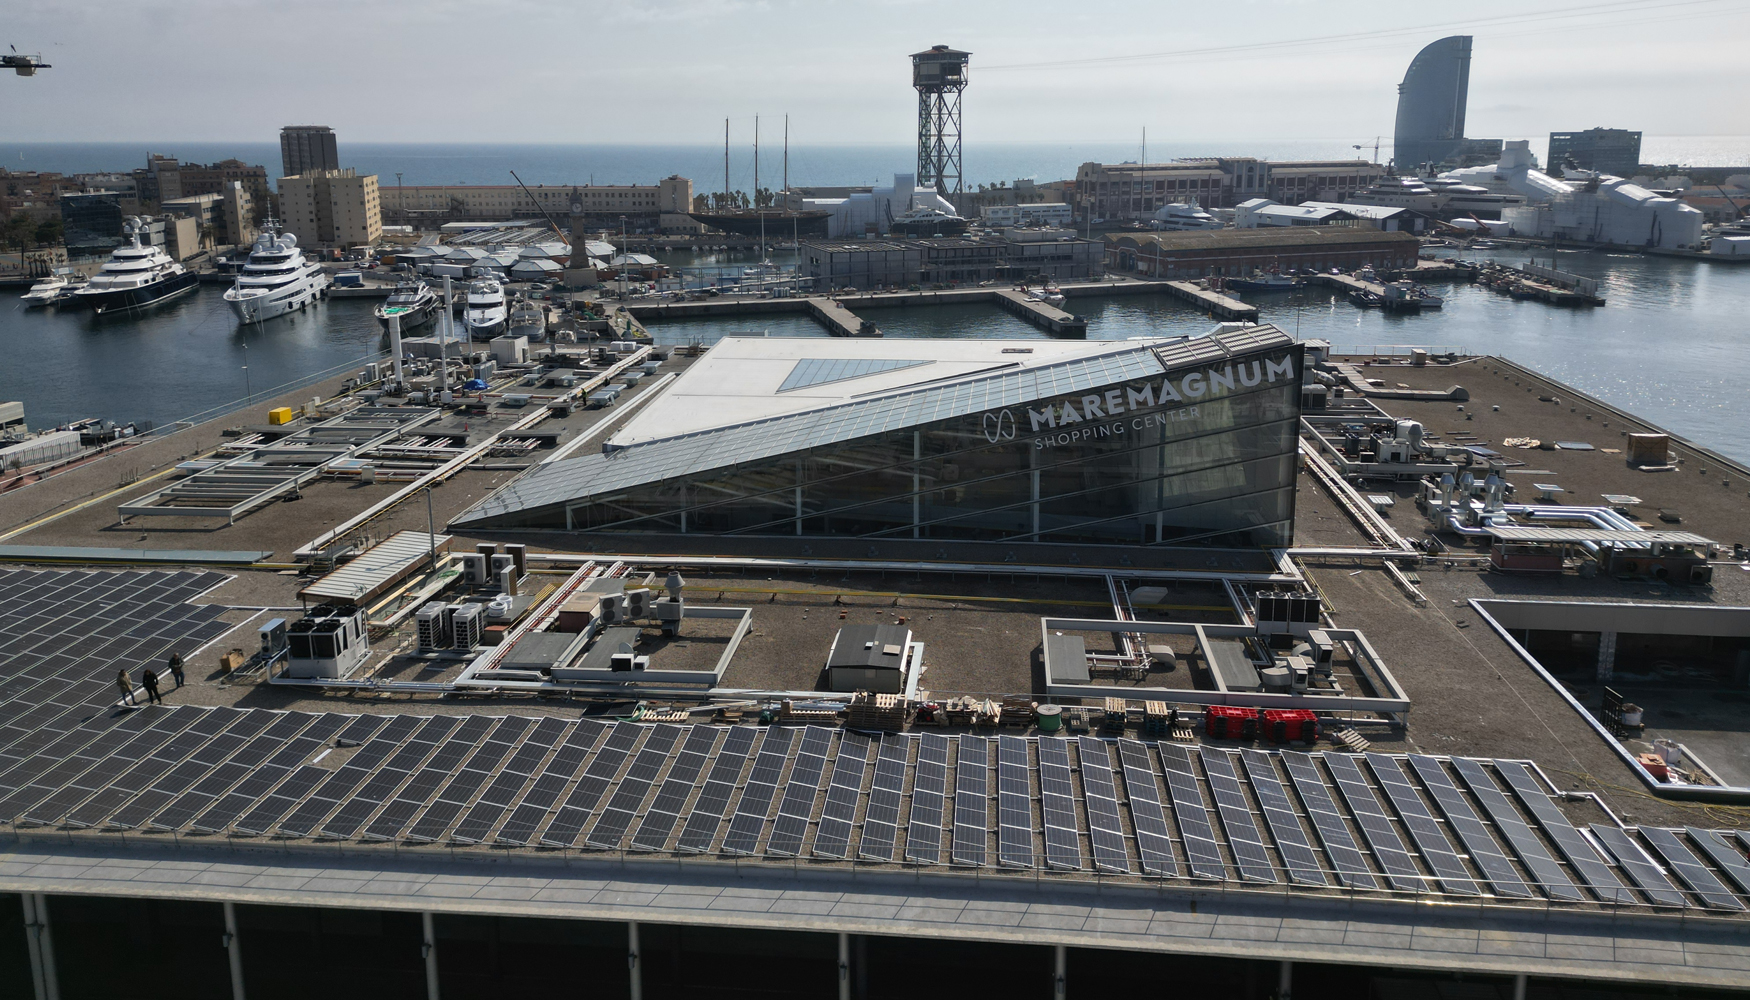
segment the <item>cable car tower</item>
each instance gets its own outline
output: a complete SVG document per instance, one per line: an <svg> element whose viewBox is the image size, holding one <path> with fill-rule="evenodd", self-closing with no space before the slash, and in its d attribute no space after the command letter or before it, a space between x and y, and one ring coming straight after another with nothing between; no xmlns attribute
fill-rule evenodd
<svg viewBox="0 0 1750 1000"><path fill-rule="evenodd" d="M961 95L967 84L967 70L970 53L938 44L927 51L912 55L914 87L919 94L917 187L934 189L939 195L956 197L962 192L962 146Z"/></svg>

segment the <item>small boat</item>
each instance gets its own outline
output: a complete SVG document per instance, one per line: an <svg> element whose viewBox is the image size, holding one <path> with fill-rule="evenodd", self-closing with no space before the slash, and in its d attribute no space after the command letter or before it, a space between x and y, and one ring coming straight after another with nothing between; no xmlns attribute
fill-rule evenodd
<svg viewBox="0 0 1750 1000"><path fill-rule="evenodd" d="M22 297L23 303L30 308L50 305L70 298L74 293L87 279L70 267L60 267L37 282Z"/></svg>
<svg viewBox="0 0 1750 1000"><path fill-rule="evenodd" d="M377 320L387 329L390 316L400 317L400 330L404 333L431 322L442 311L442 302L430 287L420 282L412 281L398 284L385 302L373 310Z"/></svg>
<svg viewBox="0 0 1750 1000"><path fill-rule="evenodd" d="M1156 211L1149 223L1149 227L1156 230L1173 231L1211 230L1224 228L1224 224L1193 201L1189 203L1174 203L1165 205Z"/></svg>
<svg viewBox="0 0 1750 1000"><path fill-rule="evenodd" d="M1381 305L1382 300L1380 295L1369 291L1357 289L1351 291L1348 296L1349 300L1358 307L1369 308Z"/></svg>
<svg viewBox="0 0 1750 1000"><path fill-rule="evenodd" d="M1234 278L1225 282L1227 288L1254 291L1290 291L1300 286L1301 282L1293 277L1277 273L1256 274L1248 278Z"/></svg>

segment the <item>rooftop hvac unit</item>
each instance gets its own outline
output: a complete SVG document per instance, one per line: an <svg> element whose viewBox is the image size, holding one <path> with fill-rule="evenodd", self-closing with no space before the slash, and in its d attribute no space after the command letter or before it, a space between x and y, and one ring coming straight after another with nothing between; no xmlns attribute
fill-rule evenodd
<svg viewBox="0 0 1750 1000"><path fill-rule="evenodd" d="M519 543L506 543L504 552L512 558L519 579L527 574L526 545Z"/></svg>
<svg viewBox="0 0 1750 1000"><path fill-rule="evenodd" d="M652 608L651 591L645 588L624 591L624 595L626 603L625 613L627 618L635 620L647 618L651 616L653 612Z"/></svg>
<svg viewBox="0 0 1750 1000"><path fill-rule="evenodd" d="M462 553L463 582L471 586L486 586L488 579L488 566L486 556L476 553Z"/></svg>
<svg viewBox="0 0 1750 1000"><path fill-rule="evenodd" d="M450 647L450 634L448 607L442 602L431 602L420 608L415 615L418 651L423 653Z"/></svg>
<svg viewBox="0 0 1750 1000"><path fill-rule="evenodd" d="M518 580L514 565L507 564L497 570L495 576L496 583L502 595L516 596Z"/></svg>
<svg viewBox="0 0 1750 1000"><path fill-rule="evenodd" d="M618 622L622 619L624 612L624 597L619 594L602 594L598 607L601 619L604 624L613 624Z"/></svg>
<svg viewBox="0 0 1750 1000"><path fill-rule="evenodd" d="M522 407L528 405L531 398L529 394L514 394L506 393L501 398L501 405L507 407Z"/></svg>
<svg viewBox="0 0 1750 1000"><path fill-rule="evenodd" d="M1291 594L1263 593L1256 596L1258 635L1290 634L1304 638L1320 625L1320 600L1316 594L1308 593Z"/></svg>
<svg viewBox="0 0 1750 1000"><path fill-rule="evenodd" d="M276 657L286 649L288 624L284 618L277 618L267 622L258 629L261 655L270 660Z"/></svg>
<svg viewBox="0 0 1750 1000"><path fill-rule="evenodd" d="M459 650L468 650L479 646L483 638L485 623L484 607L477 603L468 603L456 607L451 617L451 623L454 645Z"/></svg>
<svg viewBox="0 0 1750 1000"><path fill-rule="evenodd" d="M369 657L369 643L364 622L364 610L355 605L321 605L311 609L302 619L287 628L288 655L287 676L298 678L343 678L348 676Z"/></svg>

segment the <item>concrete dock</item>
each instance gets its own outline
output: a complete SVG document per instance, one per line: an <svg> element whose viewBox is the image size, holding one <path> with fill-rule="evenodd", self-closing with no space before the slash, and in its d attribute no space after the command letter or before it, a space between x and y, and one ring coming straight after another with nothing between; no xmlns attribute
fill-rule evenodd
<svg viewBox="0 0 1750 1000"><path fill-rule="evenodd" d="M1257 321L1259 316L1258 307L1227 295L1202 288L1193 282L1183 281L1160 282L1161 289L1210 313L1223 319Z"/></svg>

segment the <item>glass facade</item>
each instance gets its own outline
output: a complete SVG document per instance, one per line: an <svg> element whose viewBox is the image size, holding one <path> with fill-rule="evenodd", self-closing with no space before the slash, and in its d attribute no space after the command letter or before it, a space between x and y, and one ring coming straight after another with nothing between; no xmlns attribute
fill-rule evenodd
<svg viewBox="0 0 1750 1000"><path fill-rule="evenodd" d="M1292 533L1300 380L1300 345L1280 346L1109 383L1068 395L977 411L736 464L573 497L491 517L482 527L539 527L594 532L682 533L1128 544L1287 545Z"/></svg>
<svg viewBox="0 0 1750 1000"><path fill-rule="evenodd" d="M1420 164L1441 162L1463 147L1472 43L1472 36L1448 36L1427 45L1414 58L1400 86L1395 128L1393 160L1400 171L1412 171Z"/></svg>

